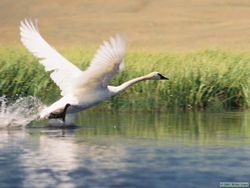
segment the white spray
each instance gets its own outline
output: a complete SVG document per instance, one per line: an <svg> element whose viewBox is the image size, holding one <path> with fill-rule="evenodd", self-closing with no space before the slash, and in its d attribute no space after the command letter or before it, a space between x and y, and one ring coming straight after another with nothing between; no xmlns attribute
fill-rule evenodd
<svg viewBox="0 0 250 188"><path fill-rule="evenodd" d="M44 106L40 100L35 97L31 96L25 97L21 97L14 101L8 101L8 100L5 96L1 96L3 97L0 97L0 128L9 127L23 127L25 126L33 120L37 119L39 113Z"/></svg>

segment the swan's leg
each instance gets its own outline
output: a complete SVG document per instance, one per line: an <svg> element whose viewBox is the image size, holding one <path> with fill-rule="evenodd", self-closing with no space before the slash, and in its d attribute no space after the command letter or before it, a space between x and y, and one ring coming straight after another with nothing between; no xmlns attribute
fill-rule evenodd
<svg viewBox="0 0 250 188"><path fill-rule="evenodd" d="M65 123L66 112L65 114L64 112L62 119L63 123Z"/></svg>
<svg viewBox="0 0 250 188"><path fill-rule="evenodd" d="M63 120L63 123L65 123L66 112L68 107L71 105L67 103L64 108L62 120Z"/></svg>
<svg viewBox="0 0 250 188"><path fill-rule="evenodd" d="M65 119L67 108L71 105L67 103L65 106L63 111L59 113L50 113L49 117L47 118L52 119L62 118L64 124L65 120Z"/></svg>

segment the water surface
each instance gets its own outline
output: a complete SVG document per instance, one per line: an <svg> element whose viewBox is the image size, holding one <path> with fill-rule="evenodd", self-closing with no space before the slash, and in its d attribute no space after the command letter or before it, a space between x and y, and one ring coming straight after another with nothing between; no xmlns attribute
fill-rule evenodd
<svg viewBox="0 0 250 188"><path fill-rule="evenodd" d="M77 121L80 128L68 130L41 128L0 129L0 187L64 187L68 188L75 187L186 187L194 188L209 187L219 187L219 182L250 182L250 128L249 124L250 118L250 112L202 113L185 112L153 114L149 113L115 113L93 112L84 112L79 115Z"/></svg>

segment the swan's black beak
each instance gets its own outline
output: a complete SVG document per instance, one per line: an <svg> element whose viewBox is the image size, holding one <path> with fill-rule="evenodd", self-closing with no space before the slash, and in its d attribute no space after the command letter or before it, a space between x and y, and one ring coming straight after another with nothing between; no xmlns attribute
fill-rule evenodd
<svg viewBox="0 0 250 188"><path fill-rule="evenodd" d="M160 79L161 80L168 80L170 79L166 77L160 74L159 73Z"/></svg>

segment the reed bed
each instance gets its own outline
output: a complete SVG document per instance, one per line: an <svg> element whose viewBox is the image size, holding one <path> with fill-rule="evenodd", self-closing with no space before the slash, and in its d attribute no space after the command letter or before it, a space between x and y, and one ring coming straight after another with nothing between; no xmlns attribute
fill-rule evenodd
<svg viewBox="0 0 250 188"><path fill-rule="evenodd" d="M169 81L146 81L138 84L128 90L122 94L111 99L98 106L95 110L124 110L147 111L165 111L175 109L197 109L201 110L208 109L218 110L227 109L227 110L248 108L250 103L250 84L249 80L250 68L250 52L235 52L215 49L184 53L162 52L130 51L126 54L125 60L126 62L126 69L112 81L112 85L118 85L125 81L135 77L143 75L153 71L158 71L169 78ZM23 48L0 48L0 95L5 95L8 97L26 96L30 95L39 97L43 101L48 104L60 97L58 88L49 77L49 73L46 73L36 58L31 55ZM86 68L95 52L94 50L88 50L77 48L59 50L66 57L82 69Z"/></svg>

